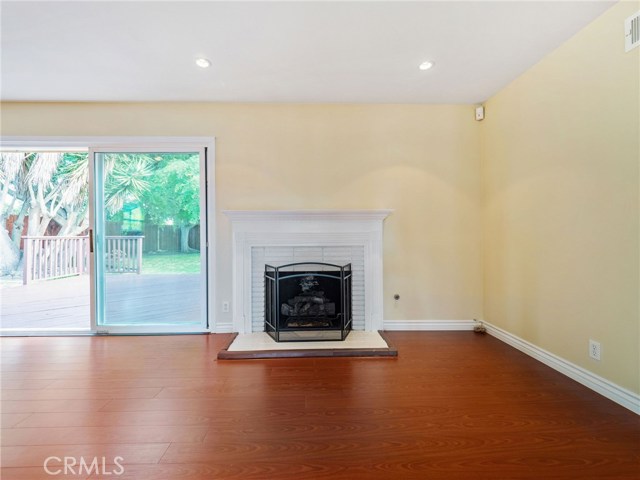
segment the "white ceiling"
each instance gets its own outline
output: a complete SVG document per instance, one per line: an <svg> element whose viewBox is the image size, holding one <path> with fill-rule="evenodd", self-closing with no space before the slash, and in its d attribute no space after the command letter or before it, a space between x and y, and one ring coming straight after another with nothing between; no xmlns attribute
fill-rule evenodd
<svg viewBox="0 0 640 480"><path fill-rule="evenodd" d="M476 103L486 100L611 6L612 1L544 2L536 1L402 2L64 2L1 1L1 98L12 101L147 101ZM212 67L203 71L193 63L197 56L205 56L212 61ZM417 66L427 58L437 63L431 71L420 71Z"/></svg>

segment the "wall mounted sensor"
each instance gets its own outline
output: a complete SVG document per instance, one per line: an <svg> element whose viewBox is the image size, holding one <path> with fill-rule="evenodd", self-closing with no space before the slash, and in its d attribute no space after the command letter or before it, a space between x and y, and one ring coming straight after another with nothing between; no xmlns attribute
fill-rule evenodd
<svg viewBox="0 0 640 480"><path fill-rule="evenodd" d="M475 110L475 117L476 121L482 121L484 118L484 106L477 106Z"/></svg>

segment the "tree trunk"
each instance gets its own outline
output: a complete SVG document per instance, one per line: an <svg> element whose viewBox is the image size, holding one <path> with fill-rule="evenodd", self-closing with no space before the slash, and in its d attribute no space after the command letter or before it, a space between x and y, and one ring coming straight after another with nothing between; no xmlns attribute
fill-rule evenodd
<svg viewBox="0 0 640 480"><path fill-rule="evenodd" d="M18 216L13 224L13 229L11 239L14 245L19 248L20 243L24 227L25 215L28 208L28 203L26 200L23 204Z"/></svg>
<svg viewBox="0 0 640 480"><path fill-rule="evenodd" d="M189 253L194 250L190 248L188 244L190 230L193 228L193 225L180 225L180 239L181 253Z"/></svg>
<svg viewBox="0 0 640 480"><path fill-rule="evenodd" d="M51 219L47 212L42 210L41 206L37 205L32 205L29 211L28 236L44 236Z"/></svg>
<svg viewBox="0 0 640 480"><path fill-rule="evenodd" d="M62 216L56 214L55 221L60 224L62 228L58 234L58 236L76 236L81 234L88 226L88 217L86 214L86 209L79 210L74 210L68 213L66 218L60 217Z"/></svg>
<svg viewBox="0 0 640 480"><path fill-rule="evenodd" d="M56 216L56 222L60 224L61 228L57 236L71 236L75 234L74 232L78 218L76 211L68 212L66 218L62 218L60 215Z"/></svg>
<svg viewBox="0 0 640 480"><path fill-rule="evenodd" d="M20 253L18 248L13 243L8 235L8 231L4 228L0 228L0 275L6 275L12 273L18 266L20 258Z"/></svg>
<svg viewBox="0 0 640 480"><path fill-rule="evenodd" d="M45 235L50 222L51 221L51 217L47 215L42 215L37 235L39 236L43 236Z"/></svg>
<svg viewBox="0 0 640 480"><path fill-rule="evenodd" d="M29 219L27 232L28 236L38 236L38 229L40 222L41 212L38 206L34 206L32 205L29 210Z"/></svg>

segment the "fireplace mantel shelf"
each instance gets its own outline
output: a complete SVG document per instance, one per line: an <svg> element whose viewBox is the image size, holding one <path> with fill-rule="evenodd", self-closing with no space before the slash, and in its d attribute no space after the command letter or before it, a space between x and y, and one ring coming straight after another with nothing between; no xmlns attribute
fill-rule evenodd
<svg viewBox="0 0 640 480"><path fill-rule="evenodd" d="M233 221L269 221L288 220L292 221L303 220L341 220L354 221L383 220L394 211L391 209L377 209L375 210L223 210L223 213Z"/></svg>

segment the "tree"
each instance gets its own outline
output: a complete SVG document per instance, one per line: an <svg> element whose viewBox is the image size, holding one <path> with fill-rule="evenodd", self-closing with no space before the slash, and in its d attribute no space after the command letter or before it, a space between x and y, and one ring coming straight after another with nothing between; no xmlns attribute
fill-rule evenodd
<svg viewBox="0 0 640 480"><path fill-rule="evenodd" d="M107 154L104 158L104 176L105 180L104 191L104 204L108 215L112 216L118 214L122 209L125 203L141 200L145 192L149 190L152 184L151 178L156 167L156 162L147 154Z"/></svg>
<svg viewBox="0 0 640 480"><path fill-rule="evenodd" d="M24 164L24 154L15 152L0 154L0 181L2 186L0 196L0 275L8 274L14 271L20 260L20 254L18 244L15 240L16 234L18 243L21 236L25 207L24 201L20 210L19 221L14 222L14 236L10 239L6 226L7 218L13 211L20 196L24 197L25 189L21 188L24 184L25 171Z"/></svg>
<svg viewBox="0 0 640 480"><path fill-rule="evenodd" d="M180 228L180 244L181 252L187 253L193 250L188 246L189 231L200 222L200 175L199 156L192 154L171 155L170 160L161 164L154 172L150 180L150 188L141 195L144 213L154 222L158 224L165 224L170 223Z"/></svg>
<svg viewBox="0 0 640 480"><path fill-rule="evenodd" d="M13 153L3 154L0 158L0 176L2 183L2 209L0 216L4 224L8 216L13 213L17 214L13 229L12 240L18 246L23 228L25 215L29 217L28 235L43 235L53 218L70 233L62 234L75 234L86 228L88 169L87 155L74 153L45 153Z"/></svg>
<svg viewBox="0 0 640 480"><path fill-rule="evenodd" d="M61 227L58 236L70 236L80 234L88 228L88 190L89 162L87 153L22 152L18 153L1 153L0 159L0 253L3 259L0 266L0 274L6 274L16 269L19 261L19 247L24 227L25 217L29 218L27 234L31 236L44 235L53 219ZM139 200L141 194L149 187L148 177L152 175L156 162L147 154L107 154L103 157L105 184L105 206L108 213L113 214L119 210L126 201ZM13 231L10 238L7 230L6 222L10 214L17 215L13 225Z"/></svg>
<svg viewBox="0 0 640 480"><path fill-rule="evenodd" d="M29 216L28 236L44 235L52 218L63 217L63 208L70 210L78 191L83 186L78 184L84 182L81 178L70 175L61 168L65 154L48 152L36 153L3 153L0 157L0 180L2 184L2 194L0 216L2 223L2 242L0 246L0 252L12 260L3 263L3 274L15 270L19 261L19 245L24 226L25 217ZM12 236L7 243L8 233L6 227L6 221L9 215L18 212L14 222ZM67 158L70 167L69 172L74 171L78 158Z"/></svg>
<svg viewBox="0 0 640 480"><path fill-rule="evenodd" d="M20 257L19 247L26 220L28 216L28 236L43 236L53 220L60 225L58 236L70 236L82 234L88 227L89 189L88 183L90 164L87 153L33 152L1 153L0 161L0 275L16 270ZM104 185L104 204L108 219L118 218L125 204L139 204L150 219L159 224L173 223L181 231L181 252L189 252L188 238L190 230L199 223L200 206L199 175L199 156L192 154L146 154L112 153L103 155L102 162ZM11 237L6 226L9 215L15 215Z"/></svg>
<svg viewBox="0 0 640 480"><path fill-rule="evenodd" d="M63 236L69 236L78 235L84 232L89 226L88 210L89 206L89 164L88 155L84 153L71 153L64 154L57 174L64 189L64 204L60 212L54 219L62 227L58 235Z"/></svg>

